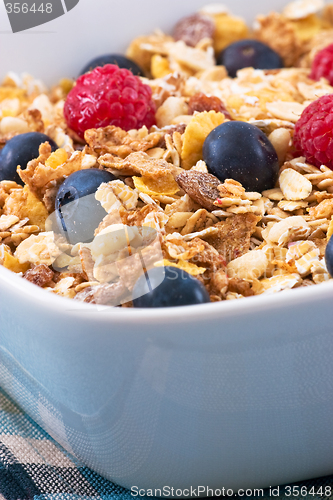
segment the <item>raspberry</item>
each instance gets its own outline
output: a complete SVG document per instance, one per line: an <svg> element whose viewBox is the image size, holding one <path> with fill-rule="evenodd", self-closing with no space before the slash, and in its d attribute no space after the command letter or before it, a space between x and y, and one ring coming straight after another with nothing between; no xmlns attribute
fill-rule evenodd
<svg viewBox="0 0 333 500"><path fill-rule="evenodd" d="M330 85L333 85L333 44L330 44L323 49L318 52L315 57L312 63L311 70L309 77L314 80L318 80L322 77L326 78L329 81Z"/></svg>
<svg viewBox="0 0 333 500"><path fill-rule="evenodd" d="M98 67L89 73L83 75L77 79L76 84L67 96L64 108L64 115L68 125L72 129L83 139L85 130L112 125L120 127L125 130L138 129L145 125L149 128L156 123L155 118L155 108L150 87L142 83L139 78L126 69L120 69L117 65L108 64L102 67Z"/></svg>
<svg viewBox="0 0 333 500"><path fill-rule="evenodd" d="M297 151L306 157L307 161L315 166L319 167L323 164L333 170L333 94L329 94L321 97L305 108L295 126L294 137L294 145Z"/></svg>

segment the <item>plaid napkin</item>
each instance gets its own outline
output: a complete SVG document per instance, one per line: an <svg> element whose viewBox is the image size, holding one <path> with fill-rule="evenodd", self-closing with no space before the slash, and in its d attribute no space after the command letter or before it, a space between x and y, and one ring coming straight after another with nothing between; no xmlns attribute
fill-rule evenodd
<svg viewBox="0 0 333 500"><path fill-rule="evenodd" d="M97 500L132 500L136 498L146 500L153 497L133 496L130 491L112 483L86 467L61 447L29 417L0 389L0 500ZM286 487L272 488L274 495L268 490L264 490L262 494L239 497L235 494L234 499L283 499L288 500L295 499L324 500L333 499L333 476L307 481Z"/></svg>

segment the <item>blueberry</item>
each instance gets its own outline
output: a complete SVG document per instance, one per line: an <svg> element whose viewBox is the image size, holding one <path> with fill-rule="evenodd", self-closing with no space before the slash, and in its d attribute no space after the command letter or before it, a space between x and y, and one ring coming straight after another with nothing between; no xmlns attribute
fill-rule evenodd
<svg viewBox="0 0 333 500"><path fill-rule="evenodd" d="M98 200L96 200L94 195L101 183L111 181L116 179L114 175L104 170L94 169L83 169L75 172L68 176L58 189L55 205L56 211L56 219L59 231L64 235L71 244L75 244L79 242L90 242L94 237L94 231L107 213Z"/></svg>
<svg viewBox="0 0 333 500"><path fill-rule="evenodd" d="M278 53L277 53L264 43L254 40L248 39L250 40L241 40L231 44L227 47L217 56L217 65L224 65L230 77L235 77L238 70L247 67L252 67L256 69L274 69L283 67L283 62Z"/></svg>
<svg viewBox="0 0 333 500"><path fill-rule="evenodd" d="M333 277L333 237L331 236L327 244L325 252L325 258L327 270L331 277Z"/></svg>
<svg viewBox="0 0 333 500"><path fill-rule="evenodd" d="M133 288L133 297L138 297L133 299L133 306L138 308L143 307L168 307L197 304L210 302L209 294L202 283L185 271L174 267L168 266L164 268L165 274L163 281L161 283L161 276L162 268L154 268L149 270L148 285L146 275L140 277Z"/></svg>
<svg viewBox="0 0 333 500"><path fill-rule="evenodd" d="M206 163L209 173L214 175L223 182L228 178L230 178L240 182L247 191L255 191L260 192L264 190L273 188L277 180L279 168L278 158L275 149L264 133L260 129L253 125L239 121L230 121L222 124L215 128L206 138L203 147L203 158Z"/></svg>
<svg viewBox="0 0 333 500"><path fill-rule="evenodd" d="M0 180L11 180L23 185L22 181L17 173L17 166L20 165L22 169L26 168L28 162L39 156L39 146L43 143L47 141L51 146L52 151L55 151L58 147L56 143L51 138L44 134L37 132L27 132L29 133L20 134L15 136L6 143L0 154Z"/></svg>
<svg viewBox="0 0 333 500"><path fill-rule="evenodd" d="M141 68L133 61L121 55L117 54L104 54L106 55L99 56L90 61L89 63L84 66L79 75L80 76L90 71L99 66L103 66L107 64L115 64L120 68L124 68L130 70L134 75L141 76L145 76Z"/></svg>

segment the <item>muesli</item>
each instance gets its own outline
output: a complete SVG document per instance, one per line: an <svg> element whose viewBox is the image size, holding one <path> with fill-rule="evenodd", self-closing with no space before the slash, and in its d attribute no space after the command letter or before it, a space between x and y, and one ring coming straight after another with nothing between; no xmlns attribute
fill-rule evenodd
<svg viewBox="0 0 333 500"><path fill-rule="evenodd" d="M66 77L49 90L31 76L8 73L0 87L0 147L4 148L12 138L30 132L46 134L56 144L42 143L37 158L31 160L25 168L17 166L18 177L0 181L0 264L49 292L87 302L132 307L131 293L143 269L168 266L185 271L203 284L211 301L229 300L319 284L331 279L325 260L326 244L333 233L333 171L329 163L310 161L300 152L294 139L295 127L305 109L312 103L333 92L328 76L314 79L313 61L321 50L333 43L333 4L323 5L322 0L298 0L286 6L281 13L273 12L266 16L258 16L253 29L219 5L209 5L177 23L172 34L158 32L132 40L125 54L142 69L145 76L134 76L151 89L150 119L143 124L137 107L129 109L115 122L96 127L75 128L66 115L72 90L80 86ZM204 160L203 148L208 135L220 125L234 122L250 124L263 134L276 151L279 166L274 183L267 188L253 189L233 178L232 172L223 181L215 175ZM65 180L75 173L93 169L103 176L92 197L102 212L102 217L93 228L92 238L83 240L55 229L59 191ZM231 44L244 39L258 40L270 46L282 60L283 67L275 69L256 69L249 67L238 70L235 77L230 77L225 66L217 63L219 53ZM131 112L139 116L133 127L122 128L123 123L130 123ZM84 214L82 226L92 224ZM100 117L106 111L100 105ZM230 147L239 147L235 141Z"/></svg>

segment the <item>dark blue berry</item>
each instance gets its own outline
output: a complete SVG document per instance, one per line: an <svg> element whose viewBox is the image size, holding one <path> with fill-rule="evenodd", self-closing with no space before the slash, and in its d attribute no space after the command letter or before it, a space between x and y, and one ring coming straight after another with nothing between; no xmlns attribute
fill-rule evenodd
<svg viewBox="0 0 333 500"><path fill-rule="evenodd" d="M17 173L17 166L20 165L22 169L26 168L28 162L38 157L39 155L39 146L46 141L50 144L52 151L55 151L58 147L56 143L51 138L44 134L37 132L29 132L15 136L6 143L0 154L0 181L5 180L11 180L23 185L22 181Z"/></svg>
<svg viewBox="0 0 333 500"><path fill-rule="evenodd" d="M71 244L75 244L79 242L90 242L94 237L94 232L101 221L107 214L100 202L96 200L94 195L101 183L105 183L117 179L112 174L105 170L93 169L83 169L75 172L65 179L57 192L55 206L57 223L59 230L67 239Z"/></svg>
<svg viewBox="0 0 333 500"><path fill-rule="evenodd" d="M331 236L327 244L325 252L325 257L326 265L328 272L333 279L333 237Z"/></svg>
<svg viewBox="0 0 333 500"><path fill-rule="evenodd" d="M79 75L80 76L88 72L93 70L94 68L108 64L112 64L116 65L120 68L124 68L130 70L134 75L141 76L145 76L141 68L133 61L124 56L117 54L104 54L106 55L99 56L90 61L89 63L84 66Z"/></svg>
<svg viewBox="0 0 333 500"><path fill-rule="evenodd" d="M222 124L215 128L206 138L203 147L203 158L206 163L209 173L214 175L223 182L228 178L230 178L240 182L247 191L255 191L260 192L274 187L278 177L279 165L277 154L273 146L266 136L260 129L253 125L239 121L230 121Z"/></svg>
<svg viewBox="0 0 333 500"><path fill-rule="evenodd" d="M163 280L163 268L154 268L150 270L148 275L141 276L134 286L133 291L133 306L138 308L157 307L168 307L190 305L210 302L209 294L201 282L183 270L170 266L164 268L165 274Z"/></svg>
<svg viewBox="0 0 333 500"><path fill-rule="evenodd" d="M283 67L283 62L278 53L277 53L264 43L254 40L248 39L250 40L241 40L231 44L227 47L217 56L217 65L224 65L230 77L235 77L238 70L243 68L250 67L257 69L274 69Z"/></svg>

